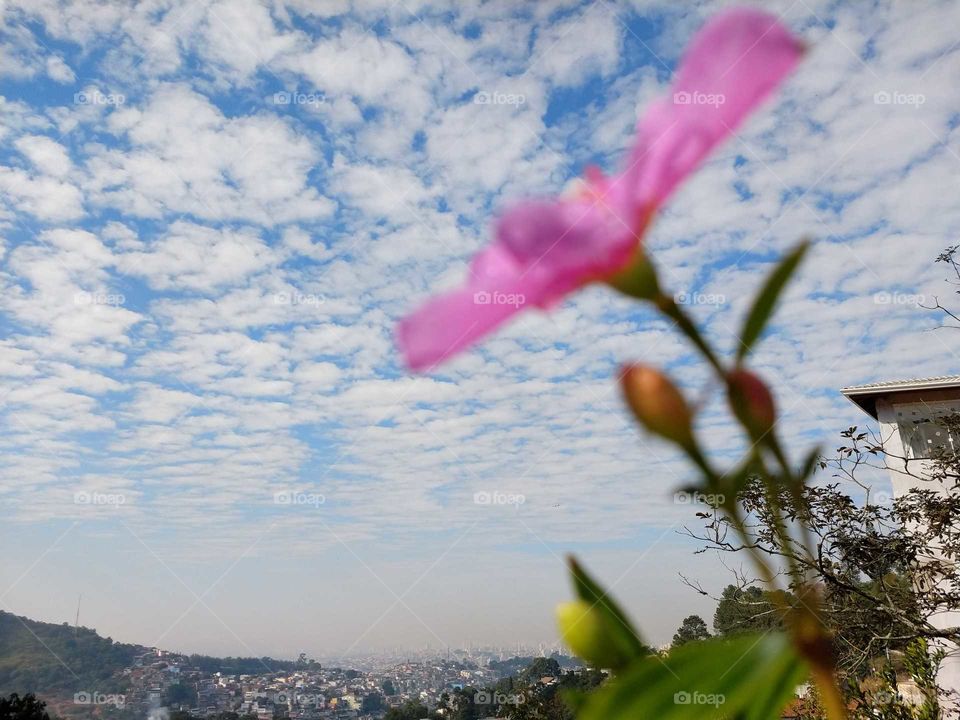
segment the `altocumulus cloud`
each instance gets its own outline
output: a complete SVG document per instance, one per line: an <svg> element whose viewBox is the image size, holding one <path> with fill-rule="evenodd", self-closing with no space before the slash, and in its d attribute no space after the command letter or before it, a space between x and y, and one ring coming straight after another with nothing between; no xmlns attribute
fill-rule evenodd
<svg viewBox="0 0 960 720"><path fill-rule="evenodd" d="M80 522L106 528L123 523L152 547L176 554L185 535L198 556L238 554L253 543L249 528L269 529L250 552L311 554L342 545L448 550L483 547L519 564L540 543L559 549L657 538L690 513L672 501L685 470L670 448L634 433L610 380L622 360L644 360L673 365L691 389L705 379L671 329L601 288L573 297L550 316L526 314L494 339L428 377L409 377L397 366L391 328L417 301L463 277L465 260L487 240L488 218L513 197L558 192L590 162L611 170L643 105L666 88L683 42L720 3L582 3L468 6L434 2L169 1L159 13L141 5L33 0L4 4L0 37L4 76L0 133L0 307L3 319L0 515L7 524ZM780 388L786 426L797 441L828 440L858 418L837 397L838 385L874 379L882 355L885 376L917 375L916 346L926 347L922 375L950 372L957 364L950 338L926 332L937 321L909 302L879 304L875 298L945 294L935 254L960 234L960 205L944 188L956 187L959 169L956 4L883 2L871 5L772 2L812 49L785 89L723 147L665 211L646 242L665 275L718 342L730 342L757 278L802 234L819 241L756 363ZM718 454L735 455L740 442L710 405L701 420ZM524 504L504 507L473 503L476 491L524 495ZM276 492L322 493L317 507L276 504ZM123 496L124 502L76 503L76 496Z"/></svg>

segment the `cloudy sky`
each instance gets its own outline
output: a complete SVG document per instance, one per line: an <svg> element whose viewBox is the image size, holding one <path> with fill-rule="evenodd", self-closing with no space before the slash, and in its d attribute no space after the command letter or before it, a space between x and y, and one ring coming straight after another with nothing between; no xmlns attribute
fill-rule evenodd
<svg viewBox="0 0 960 720"><path fill-rule="evenodd" d="M0 4L0 459L0 608L48 621L72 620L82 593L81 623L120 640L221 654L326 655L404 646L555 642L552 607L569 595L562 556L576 551L635 613L653 643L666 642L686 613L712 614L711 603L681 585L679 571L718 591L727 573L677 532L694 512L672 495L690 473L670 447L642 436L630 424L611 381L620 362L639 360L660 364L706 402L700 428L718 456L734 460L742 443L710 394L705 370L666 323L601 286L578 294L549 314L527 313L486 343L426 377L402 369L392 341L394 322L432 292L458 283L496 213L514 198L558 192L591 163L612 171L644 106L666 88L684 43L721 2L432 2L428 0L153 0L141 2L13 0ZM960 10L954 2L765 2L811 45L810 54L783 90L670 202L647 237L664 278L721 347L729 348L749 297L778 256L804 235L817 242L755 363L774 384L794 453L817 441L833 447L838 431L863 419L836 391L845 384L956 372L956 342L919 303L950 291L935 255L959 236ZM476 493L499 493L504 503L477 504Z"/></svg>

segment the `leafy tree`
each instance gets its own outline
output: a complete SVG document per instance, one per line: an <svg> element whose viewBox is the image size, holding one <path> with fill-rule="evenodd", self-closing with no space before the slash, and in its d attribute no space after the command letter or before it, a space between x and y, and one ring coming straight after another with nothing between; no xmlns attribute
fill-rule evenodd
<svg viewBox="0 0 960 720"><path fill-rule="evenodd" d="M45 709L46 703L38 699L34 695L29 693L21 697L18 693L14 693L7 697L0 697L0 720L50 720L49 716Z"/></svg>
<svg viewBox="0 0 960 720"><path fill-rule="evenodd" d="M368 713L375 713L381 711L384 706L384 699L382 695L378 693L372 693L364 696L361 706L361 712L365 714Z"/></svg>
<svg viewBox="0 0 960 720"><path fill-rule="evenodd" d="M398 707L390 708L384 716L384 720L422 720L426 718L432 720L442 717L419 702L414 700L410 700Z"/></svg>
<svg viewBox="0 0 960 720"><path fill-rule="evenodd" d="M388 678L383 682L382 687L383 693L388 696L392 696L397 694L396 689L392 680Z"/></svg>
<svg viewBox="0 0 960 720"><path fill-rule="evenodd" d="M521 679L530 679L537 680L543 677L558 677L561 673L560 665L556 659L552 658L538 657L522 672Z"/></svg>
<svg viewBox="0 0 960 720"><path fill-rule="evenodd" d="M482 697L482 691L469 686L464 688L455 688L449 699L449 704L452 710L451 720L477 720L493 713L490 705L478 703L478 698Z"/></svg>
<svg viewBox="0 0 960 720"><path fill-rule="evenodd" d="M564 692L586 692L599 686L607 676L600 670L584 668L571 671L562 671L559 665L536 663L536 658L530 666L516 675L501 679L491 687L478 691L470 687L456 690L451 698L451 720L476 720L489 717L508 718L512 720L574 720L574 715L564 696ZM546 676L554 677L557 682L547 685L541 684L540 679Z"/></svg>
<svg viewBox="0 0 960 720"><path fill-rule="evenodd" d="M888 713L901 711L875 707L874 696L861 690L863 683L886 677L879 661L896 653L904 654L919 643L960 642L960 627L936 628L929 620L939 609L960 607L960 568L950 558L960 557L960 495L941 491L960 487L960 450L939 447L921 471L917 462L893 454L878 435L852 427L842 433L843 442L834 457L821 459L818 466L843 481L804 487L799 493L785 490L773 497L757 482L749 482L737 498L745 516L751 518L752 548L802 568L807 578L791 578L791 588L798 592L811 578L818 594L821 616L834 635L838 674L852 700L879 712L875 717L913 717ZM723 592L713 624L719 634L729 634L746 625L757 630L780 619L765 594L757 588L729 586ZM733 541L723 518L708 512L703 532L691 533L712 549L730 552L747 552L748 544ZM862 477L892 468L912 479L916 487L893 501L876 493ZM775 526L781 516L790 522L800 521L808 528L815 552L808 552L799 541L787 546L775 544ZM960 416L937 420L951 436L960 436ZM942 703L957 702L939 690ZM854 490L866 496L855 500Z"/></svg>
<svg viewBox="0 0 960 720"><path fill-rule="evenodd" d="M673 638L672 647L678 647L692 641L704 640L711 637L705 621L699 615L690 615L685 618L678 629Z"/></svg>
<svg viewBox="0 0 960 720"><path fill-rule="evenodd" d="M713 628L718 635L725 636L754 631L764 632L782 627L781 615L767 593L756 586L739 587L731 584L726 587L720 597L713 619Z"/></svg>
<svg viewBox="0 0 960 720"><path fill-rule="evenodd" d="M291 671L301 668L300 661L292 661L278 660L267 656L259 658L249 657L228 657L222 658L193 654L188 657L188 664L202 671L210 674L220 672L227 674L261 674L266 672ZM307 660L307 666L311 669L319 669L320 665L312 660Z"/></svg>
<svg viewBox="0 0 960 720"><path fill-rule="evenodd" d="M954 245L947 248L936 258L936 262L949 265L954 276L945 281L956 289L951 290L956 295L960 295L960 259L958 255L960 251L960 245ZM940 327L955 329L960 329L960 313L943 305L938 297L935 297L932 305L921 305L921 307L941 313L947 318L946 324Z"/></svg>
<svg viewBox="0 0 960 720"><path fill-rule="evenodd" d="M163 704L170 707L179 706L195 707L198 699L196 689L182 682L178 682L170 685L165 694L165 699Z"/></svg>

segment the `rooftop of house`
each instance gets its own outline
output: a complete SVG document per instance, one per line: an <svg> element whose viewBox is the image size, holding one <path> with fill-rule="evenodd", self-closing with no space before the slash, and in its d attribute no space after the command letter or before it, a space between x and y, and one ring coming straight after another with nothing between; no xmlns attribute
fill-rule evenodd
<svg viewBox="0 0 960 720"><path fill-rule="evenodd" d="M873 418L877 418L876 402L878 398L902 392L913 392L925 390L939 390L955 388L960 389L960 375L950 375L927 378L886 381L842 388L841 393Z"/></svg>

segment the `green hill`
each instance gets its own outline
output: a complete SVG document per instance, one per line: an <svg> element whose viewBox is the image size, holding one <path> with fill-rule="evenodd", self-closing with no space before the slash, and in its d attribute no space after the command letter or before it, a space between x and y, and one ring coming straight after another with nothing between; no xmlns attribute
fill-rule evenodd
<svg viewBox="0 0 960 720"><path fill-rule="evenodd" d="M75 629L65 623L61 625L35 621L0 610L0 695L31 692L41 695L67 695L84 690L106 692L119 689L121 671L132 664L136 656L147 650L139 646L115 642L111 639L99 636L94 630L82 627Z"/></svg>
<svg viewBox="0 0 960 720"><path fill-rule="evenodd" d="M121 671L134 665L137 658L149 652L150 648L132 644L119 643L99 635L93 629L41 622L0 611L0 695L33 693L44 699L67 698L80 691L108 693L123 691L127 683ZM178 656L182 664L208 673L221 672L233 674L258 674L271 671L290 671L303 665L312 666L314 661L287 661L268 658L222 658L200 655Z"/></svg>

